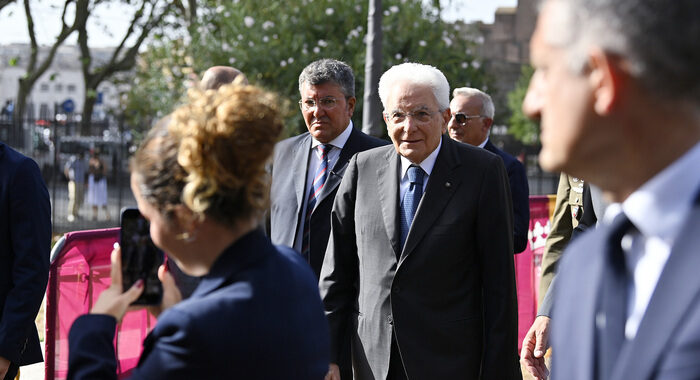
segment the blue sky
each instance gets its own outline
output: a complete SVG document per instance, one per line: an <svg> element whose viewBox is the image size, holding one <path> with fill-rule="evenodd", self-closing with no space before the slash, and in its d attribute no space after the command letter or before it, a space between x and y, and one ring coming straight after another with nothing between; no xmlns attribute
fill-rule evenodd
<svg viewBox="0 0 700 380"><path fill-rule="evenodd" d="M516 6L518 0L447 0L443 14L446 20L463 20L467 22L479 20L489 23L493 22L494 12L498 7L507 6ZM93 24L89 25L90 33L90 45L97 47L114 46L118 44L118 37L126 30L130 17L129 13L113 8L108 10L103 7L99 7L102 12L101 25ZM37 37L40 44L48 44L52 42L60 30L60 23L56 21L60 18L61 5L65 2L60 0L47 0L40 2L33 2L33 13ZM19 1L5 7L0 13L0 44L19 42L28 42L24 12ZM76 43L75 35L67 42ZM104 30L110 30L115 37Z"/></svg>

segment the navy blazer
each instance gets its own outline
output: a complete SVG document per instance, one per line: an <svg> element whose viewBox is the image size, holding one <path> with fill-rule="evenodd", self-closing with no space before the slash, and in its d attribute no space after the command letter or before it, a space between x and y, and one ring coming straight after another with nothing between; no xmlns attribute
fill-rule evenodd
<svg viewBox="0 0 700 380"><path fill-rule="evenodd" d="M44 296L48 279L51 236L50 198L37 164L31 159L0 142L0 355L13 363L21 366L42 361L42 357L35 320Z"/></svg>
<svg viewBox="0 0 700 380"><path fill-rule="evenodd" d="M304 199L308 196L309 191L306 187L308 165L312 139L308 132L279 142L275 147L271 191L270 237L273 243L293 247L301 218ZM350 159L355 153L388 144L388 142L365 134L353 128L350 135L326 181L310 218L310 244L309 263L318 279L330 234L330 215L335 195L348 163Z"/></svg>
<svg viewBox="0 0 700 380"><path fill-rule="evenodd" d="M508 176L512 199L514 220L513 218L514 233L513 238L514 253L520 253L527 247L530 215L529 204L529 188L527 176L524 167L521 162L511 155L499 149L488 140L483 148L501 157L504 163Z"/></svg>
<svg viewBox="0 0 700 380"><path fill-rule="evenodd" d="M329 334L314 276L299 254L288 248L274 247L261 231L256 230L242 237L225 250L191 296L163 313L152 331L144 341L144 349L137 368L132 373L132 379L319 379L323 379L329 367ZM116 320L106 315L84 315L75 321L69 335L69 366L68 379L116 379L116 366L113 342Z"/></svg>

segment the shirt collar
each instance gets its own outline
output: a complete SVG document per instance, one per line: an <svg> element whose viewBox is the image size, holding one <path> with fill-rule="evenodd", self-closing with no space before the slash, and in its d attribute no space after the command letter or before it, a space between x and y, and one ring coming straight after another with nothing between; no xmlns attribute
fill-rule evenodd
<svg viewBox="0 0 700 380"><path fill-rule="evenodd" d="M329 142L328 144L339 149L343 148L349 138L352 131L353 125L352 120L350 122L343 132L334 139ZM314 138L312 136L312 149L322 144Z"/></svg>
<svg viewBox="0 0 700 380"><path fill-rule="evenodd" d="M677 160L653 177L630 195L622 204L622 209L640 232L646 236L656 236L671 245L680 231L700 186L700 173L697 169L697 164L700 160L700 143L698 143Z"/></svg>
<svg viewBox="0 0 700 380"><path fill-rule="evenodd" d="M478 147L483 148L484 148L487 143L489 139L488 135L485 140L480 144L479 143Z"/></svg>
<svg viewBox="0 0 700 380"><path fill-rule="evenodd" d="M442 143L442 139L441 137L438 147L427 157L423 161L417 165L421 167L428 176L430 175L434 166L439 152L441 148ZM412 163L409 159L403 156L400 156L401 162L401 179L405 176L408 169L410 165L416 165L416 163Z"/></svg>

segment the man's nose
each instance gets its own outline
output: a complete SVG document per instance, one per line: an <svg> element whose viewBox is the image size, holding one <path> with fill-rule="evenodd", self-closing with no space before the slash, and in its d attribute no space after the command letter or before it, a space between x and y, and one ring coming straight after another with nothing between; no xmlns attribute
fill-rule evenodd
<svg viewBox="0 0 700 380"><path fill-rule="evenodd" d="M537 71L533 75L530 81L526 95L523 101L522 108L523 113L532 120L538 121L541 118L542 102L543 101L541 91L542 83L540 83L540 76Z"/></svg>

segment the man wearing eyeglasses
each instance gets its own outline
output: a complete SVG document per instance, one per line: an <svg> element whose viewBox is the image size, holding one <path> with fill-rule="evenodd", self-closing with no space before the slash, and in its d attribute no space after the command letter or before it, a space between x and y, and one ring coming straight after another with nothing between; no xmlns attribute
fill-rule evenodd
<svg viewBox="0 0 700 380"><path fill-rule="evenodd" d="M393 145L358 153L351 160L338 191L331 215L331 233L319 283L331 331L331 361L335 363L346 332L351 331L354 375L355 380L374 379L520 379L517 351L517 314L512 241L512 213L505 169L501 159L483 150L455 142L443 135L450 117L448 81L435 67L414 63L405 63L388 69L379 80L379 93L384 109L384 117ZM332 364L327 380L338 380L337 367Z"/></svg>
<svg viewBox="0 0 700 380"><path fill-rule="evenodd" d="M452 116L448 124L448 131L451 138L458 141L483 148L501 157L506 167L508 175L512 199L514 220L513 240L514 244L514 253L520 253L527 247L529 223L529 187L524 167L516 158L494 146L489 139L489 134L493 121L495 109L492 99L488 94L473 88L464 87L454 89L450 108Z"/></svg>
<svg viewBox="0 0 700 380"><path fill-rule="evenodd" d="M354 76L351 67L345 63L334 59L321 59L309 64L299 75L300 107L308 132L279 142L275 148L272 176L270 234L273 243L293 247L305 257L318 277L325 252L330 231L329 217L335 195L349 160L355 153L386 144L385 141L369 136L354 128L351 119L356 104Z"/></svg>

